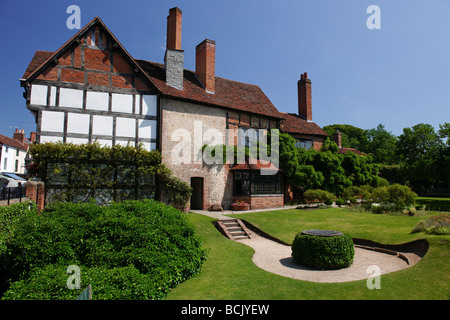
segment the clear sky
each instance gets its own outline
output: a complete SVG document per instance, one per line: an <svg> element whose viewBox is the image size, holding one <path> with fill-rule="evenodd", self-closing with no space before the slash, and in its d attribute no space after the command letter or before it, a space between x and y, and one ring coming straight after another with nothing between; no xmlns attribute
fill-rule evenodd
<svg viewBox="0 0 450 320"><path fill-rule="evenodd" d="M375 128L380 123L395 135L401 134L403 128L420 123L428 123L434 126L450 121L450 0L444 0L314 0L214 0L81 1L77 0L15 1L0 0L1 63L0 92L0 134L11 136L13 128L24 129L27 135L36 128L34 118L26 108L19 81L36 50L55 51L78 30L69 30L65 24L69 16L66 12L68 6L74 4L81 8L81 27L98 15L133 57L162 63L165 49L166 19L169 8L177 6L183 11L182 47L185 51L185 69L195 70L195 46L206 38L216 40L216 75L238 81L259 85L279 111L297 113L297 83L302 73L307 72L312 84L313 121L322 126L333 124L349 124L365 129ZM369 30L365 22L372 14L366 12L370 4L380 7L380 29Z"/></svg>

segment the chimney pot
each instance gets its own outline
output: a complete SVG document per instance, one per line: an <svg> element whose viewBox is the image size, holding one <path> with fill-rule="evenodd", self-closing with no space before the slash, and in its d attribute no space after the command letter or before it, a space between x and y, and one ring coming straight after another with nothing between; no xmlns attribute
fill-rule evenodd
<svg viewBox="0 0 450 320"><path fill-rule="evenodd" d="M13 136L13 139L18 141L22 143L24 142L24 130L22 129L20 130L16 129Z"/></svg>

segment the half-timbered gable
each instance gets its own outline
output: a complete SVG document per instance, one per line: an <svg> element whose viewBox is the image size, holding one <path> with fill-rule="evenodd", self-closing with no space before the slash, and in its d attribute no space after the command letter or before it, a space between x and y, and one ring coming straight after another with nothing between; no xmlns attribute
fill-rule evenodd
<svg viewBox="0 0 450 320"><path fill-rule="evenodd" d="M55 52L37 51L25 73L21 82L26 91L27 107L35 115L37 124L37 142L63 141L79 144L97 141L104 145L129 145L136 146L141 142L147 150L157 149L158 140L158 92L143 71L99 18L95 18L59 49Z"/></svg>

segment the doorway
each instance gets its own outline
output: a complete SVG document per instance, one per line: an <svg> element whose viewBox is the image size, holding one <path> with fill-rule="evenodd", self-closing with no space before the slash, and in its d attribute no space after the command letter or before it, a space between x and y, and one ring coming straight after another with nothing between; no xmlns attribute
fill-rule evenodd
<svg viewBox="0 0 450 320"><path fill-rule="evenodd" d="M203 210L203 183L204 179L201 177L192 177L191 180L192 193L191 200L191 209L196 210Z"/></svg>

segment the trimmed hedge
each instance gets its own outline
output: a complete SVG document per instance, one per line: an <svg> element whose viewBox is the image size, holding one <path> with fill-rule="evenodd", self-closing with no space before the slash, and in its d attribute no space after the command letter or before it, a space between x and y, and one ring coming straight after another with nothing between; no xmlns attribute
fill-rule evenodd
<svg viewBox="0 0 450 320"><path fill-rule="evenodd" d="M350 235L345 233L341 236L326 237L305 235L298 233L295 238L292 245L292 255L295 261L300 264L309 267L320 270L337 269L347 267L353 263L354 253L354 246L353 241Z"/></svg>
<svg viewBox="0 0 450 320"><path fill-rule="evenodd" d="M6 249L0 257L0 264L7 272L6 276L10 279L11 286L4 296L5 299L71 299L80 294L82 290L69 290L65 284L69 276L66 272L68 265L77 265L82 271L81 284L83 289L91 282L94 299L163 299L173 287L197 274L201 268L206 256L194 228L188 221L184 213L172 207L153 200L115 202L108 206L99 206L94 203L54 203L48 207L39 215L26 215L15 225L13 233L6 245Z"/></svg>
<svg viewBox="0 0 450 320"><path fill-rule="evenodd" d="M108 204L113 201L149 199L159 199L158 193L167 195L169 204L181 209L185 207L191 196L192 189L188 184L175 177L172 173L162 162L161 154L158 150L148 151L141 146L137 147L116 145L111 147L101 145L97 142L79 145L70 143L56 143L31 144L29 151L34 163L27 168L29 175L36 177L44 182L46 191L46 203L61 201L62 202L86 202L93 198L99 204Z"/></svg>

